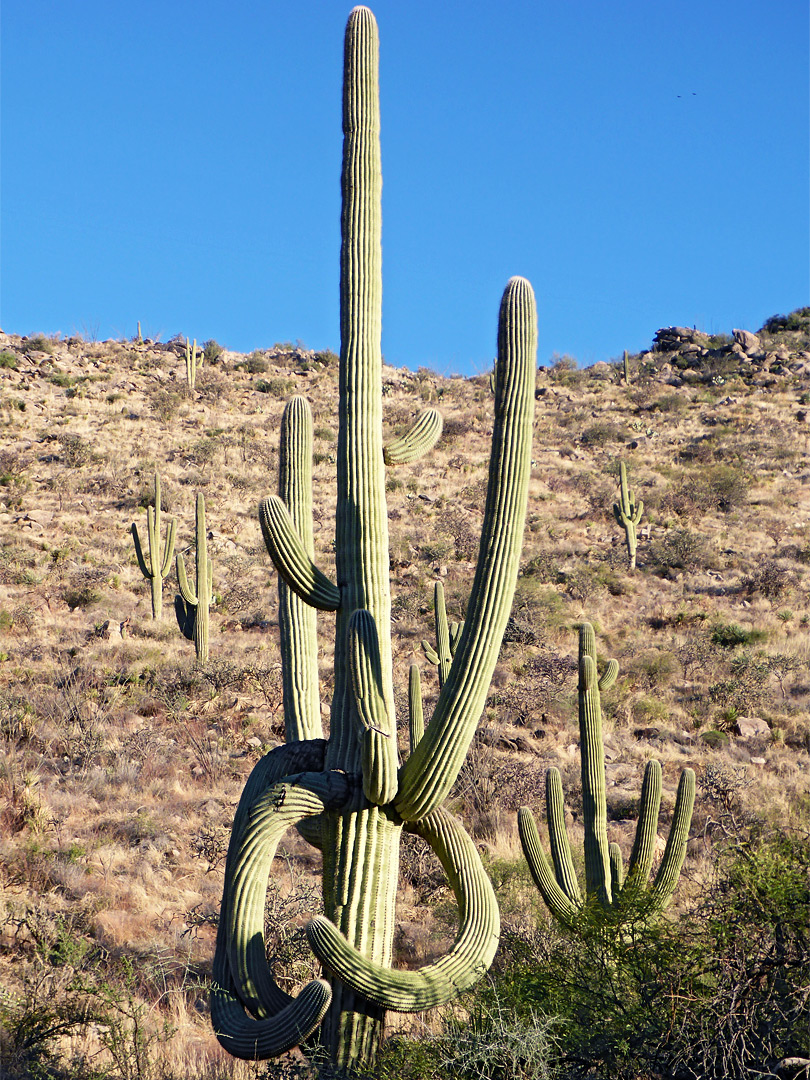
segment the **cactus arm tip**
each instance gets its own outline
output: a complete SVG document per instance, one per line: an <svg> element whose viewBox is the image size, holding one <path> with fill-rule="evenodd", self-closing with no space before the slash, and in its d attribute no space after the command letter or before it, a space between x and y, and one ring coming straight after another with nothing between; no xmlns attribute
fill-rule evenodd
<svg viewBox="0 0 810 1080"><path fill-rule="evenodd" d="M550 911L563 925L569 925L576 916L579 909L558 884L541 844L539 833L531 809L523 806L518 812L518 831L522 848L533 879Z"/></svg>
<svg viewBox="0 0 810 1080"><path fill-rule="evenodd" d="M457 936L449 952L437 961L417 971L393 970L372 962L351 946L332 923L323 918L314 919L307 927L307 936L313 950L324 965L359 994L381 1007L403 1012L419 1011L445 1003L473 984L490 966L498 944L500 925L497 901L474 844L460 823L444 810L437 810L421 821L416 829L429 843L441 861L455 894L461 915Z"/></svg>
<svg viewBox="0 0 810 1080"><path fill-rule="evenodd" d="M392 441L384 447L383 454L385 465L392 466L410 463L425 455L437 442L441 435L443 424L442 415L436 410L431 408L423 411L408 432L400 438Z"/></svg>
<svg viewBox="0 0 810 1080"><path fill-rule="evenodd" d="M305 602L320 610L337 611L341 605L340 591L314 564L308 554L283 501L275 495L262 500L259 510L259 519L265 544L276 569L293 592Z"/></svg>

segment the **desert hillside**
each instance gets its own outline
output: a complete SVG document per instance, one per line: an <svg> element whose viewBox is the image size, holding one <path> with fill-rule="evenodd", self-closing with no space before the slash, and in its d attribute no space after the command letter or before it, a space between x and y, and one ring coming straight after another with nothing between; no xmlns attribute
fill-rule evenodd
<svg viewBox="0 0 810 1080"><path fill-rule="evenodd" d="M277 489L279 424L284 404L293 392L307 396L314 414L315 549L318 565L333 569L337 356L283 343L243 356L207 341L193 388L188 385L183 341L90 341L0 334L0 1057L9 1076L156 1080L286 1075L228 1059L209 1030L207 995L229 822L254 762L283 739L276 579L257 523L258 500ZM807 837L810 768L810 307L716 338L679 326L659 330L648 352L581 370L567 356L537 373L533 469L522 563L513 610L478 736L450 801L479 845L500 893L506 935L525 935L548 917L524 865L515 813L526 804L544 821L545 773L553 765L562 773L574 846L581 848L575 628L585 619L595 625L599 658L618 660L619 679L603 696L610 837L630 853L644 765L653 756L663 763L662 835L665 839L681 770L697 773L697 797L686 862L670 919L711 882L718 847L742 835L751 847L770 830ZM488 373L469 379L384 367L386 436L404 433L427 403L444 416L443 437L426 458L388 473L395 672L403 748L407 738L408 667L421 664L427 720L439 686L421 641L433 639L433 584L443 582L450 619L462 620L477 558L494 406ZM196 495L204 492L213 576L209 661L199 665L174 616L175 570L164 584L162 619L153 620L149 585L138 565L130 526L136 522L144 547L156 471L160 474L164 521L176 521L176 548L193 568ZM439 866L410 841L403 854L397 960L407 966L439 954L453 937L452 908ZM291 834L267 900L281 970L294 986L313 966L299 928L319 908L318 855ZM624 532L614 518L621 462L642 508L636 569L630 570ZM329 722L331 620L319 617L322 712ZM421 1029L406 1018L400 1031L410 1038L440 1022L426 1015Z"/></svg>

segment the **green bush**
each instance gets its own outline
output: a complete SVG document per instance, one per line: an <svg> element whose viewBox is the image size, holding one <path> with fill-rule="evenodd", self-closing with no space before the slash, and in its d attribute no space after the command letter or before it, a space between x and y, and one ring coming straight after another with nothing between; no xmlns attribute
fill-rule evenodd
<svg viewBox="0 0 810 1080"><path fill-rule="evenodd" d="M544 924L534 933L506 931L490 979L475 990L469 1016L494 1015L509 1029L553 1022L549 1076L630 1080L672 1077L730 1080L772 1075L775 1063L789 1056L809 1057L805 990L810 979L810 834L740 835L733 843L715 851L714 876L684 914L650 923L642 910L619 926L607 925L586 910L571 933ZM488 1074L500 1077L545 1075L519 1071ZM458 1040L458 1059L463 1060L465 1038Z"/></svg>
<svg viewBox="0 0 810 1080"><path fill-rule="evenodd" d="M0 351L0 369L4 368L7 369L16 370L18 366L18 360L16 354L8 350Z"/></svg>

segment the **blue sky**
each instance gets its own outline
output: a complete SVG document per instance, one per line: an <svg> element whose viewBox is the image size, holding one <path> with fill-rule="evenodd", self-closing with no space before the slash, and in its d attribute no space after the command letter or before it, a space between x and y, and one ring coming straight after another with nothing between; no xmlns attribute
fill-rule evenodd
<svg viewBox="0 0 810 1080"><path fill-rule="evenodd" d="M658 326L685 323L713 332L758 328L767 316L810 303L808 180L808 6L805 0L627 0L575 3L383 0L372 5L380 25L383 177L383 349L388 363L468 374L486 369L494 353L498 303L505 281L515 273L531 279L538 297L540 362L565 352L585 364L648 347ZM132 337L138 320L150 336L187 335L244 351L291 339L315 348L338 347L340 96L343 27L351 5L329 1L221 0L2 0L0 325L7 332Z"/></svg>

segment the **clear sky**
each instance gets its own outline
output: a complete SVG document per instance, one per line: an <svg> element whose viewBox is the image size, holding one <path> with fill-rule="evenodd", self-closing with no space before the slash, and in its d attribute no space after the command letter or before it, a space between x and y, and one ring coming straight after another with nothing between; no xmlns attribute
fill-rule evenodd
<svg viewBox="0 0 810 1080"><path fill-rule="evenodd" d="M467 374L486 369L494 354L498 302L507 278L518 273L531 279L539 302L539 360L566 353L585 364L648 347L657 327L681 323L713 332L758 328L768 316L810 303L808 183L808 4L803 0L588 0L548 3L537 0L378 0L372 6L380 25L383 179L384 354L389 363ZM131 337L140 319L144 334L167 339L178 332L244 351L291 339L315 348L338 347L340 100L343 28L351 5L334 0L2 0L1 326L6 332Z"/></svg>

